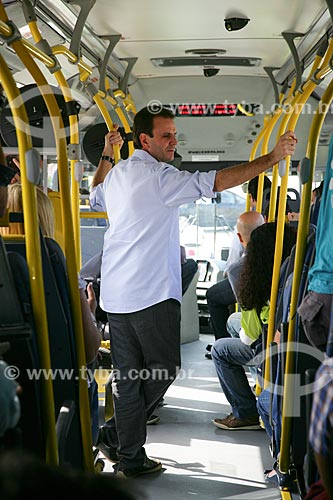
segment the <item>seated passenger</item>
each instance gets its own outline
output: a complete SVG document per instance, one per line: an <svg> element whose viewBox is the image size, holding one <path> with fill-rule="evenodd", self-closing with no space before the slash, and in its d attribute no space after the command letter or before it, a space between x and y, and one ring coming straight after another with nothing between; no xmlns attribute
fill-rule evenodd
<svg viewBox="0 0 333 500"><path fill-rule="evenodd" d="M88 366L96 360L101 340L101 336L95 322L96 301L92 285L88 285L87 290L88 300L85 293L85 284L79 282L81 310L86 362ZM49 197L40 189L36 188L37 198L37 210L40 227L43 235L53 238L54 234L54 220L53 207ZM7 206L10 212L23 212L22 193L22 186L19 182L8 186L8 201ZM24 223L10 223L8 227L0 227L0 234L24 234ZM98 425L98 421L96 421L96 397L92 406L93 430L93 442L97 439ZM89 386L90 394L93 394L96 388L96 381L92 379ZM89 368L94 368L90 365Z"/></svg>
<svg viewBox="0 0 333 500"><path fill-rule="evenodd" d="M220 339L215 342L212 349L212 356L222 389L232 408L232 413L223 419L214 419L214 424L221 429L233 430L238 429L260 429L258 412L256 406L256 398L249 385L243 366L252 363L256 353L254 348L255 343L262 333L263 325L268 322L269 308L269 302L273 269L276 232L276 223L266 223L253 231L248 244L243 267L236 292L242 312L238 328L239 338ZM296 238L295 230L286 225L285 230L282 261L288 256Z"/></svg>
<svg viewBox="0 0 333 500"><path fill-rule="evenodd" d="M228 276L208 289L206 294L207 304L210 315L210 323L216 340L220 338L230 337L226 325L229 315L229 306L235 304L236 300ZM240 242L245 250L250 239L250 236L253 230L265 222L261 214L257 212L250 211L242 213L237 222L237 235ZM243 262L242 257L228 268L234 274L239 275Z"/></svg>
<svg viewBox="0 0 333 500"><path fill-rule="evenodd" d="M323 181L322 181L319 186L313 189L312 192L311 196L310 217L310 223L317 225L318 218L321 198L322 197L323 185ZM299 221L299 212L288 212L287 216L289 221Z"/></svg>
<svg viewBox="0 0 333 500"><path fill-rule="evenodd" d="M250 195L250 206L251 210L255 210L256 208L258 194L257 192L258 190L259 176L255 177L249 181L247 190ZM263 209L264 209L270 196L271 184L272 184L269 178L265 175L264 174L263 193L263 198L264 196L263 205Z"/></svg>
<svg viewBox="0 0 333 500"><path fill-rule="evenodd" d="M240 240L239 233L241 234L240 228L237 227L237 240L233 240L232 252L228 258L224 274L224 279L209 288L206 295L208 310L210 314L210 325L216 340L220 338L230 337L226 327L227 320L230 314L230 308L236 301L234 294L227 279L230 266L239 261L242 253L239 253L239 245L235 246L235 241L239 243L245 248L244 242L249 241L250 232L244 241ZM250 206L251 212L255 210L257 199L258 183L259 177L257 176L250 180L247 188L250 195ZM265 195L269 196L271 185L270 179L264 175L264 185L263 187ZM259 225L257 218L257 222L253 221L252 229L256 228L257 226L264 223L264 219ZM207 345L208 351L211 349L211 345ZM206 355L209 359L211 354Z"/></svg>
<svg viewBox="0 0 333 500"><path fill-rule="evenodd" d="M80 297L82 310L83 328L85 342L86 358L87 363L93 361L97 355L100 342L100 335L92 320L91 314L96 306L94 302L94 294L92 286L89 286L87 290L88 294L88 302L85 295L84 289L80 288ZM40 189L36 188L37 198L37 209L39 222L43 235L52 238L54 237L54 217L52 204L47 195ZM22 193L22 186L19 182L8 186L8 201L7 206L10 212L23 212ZM24 223L20 222L18 223L9 223L9 227L0 227L0 234L24 234ZM92 304L92 309L90 309L89 304Z"/></svg>

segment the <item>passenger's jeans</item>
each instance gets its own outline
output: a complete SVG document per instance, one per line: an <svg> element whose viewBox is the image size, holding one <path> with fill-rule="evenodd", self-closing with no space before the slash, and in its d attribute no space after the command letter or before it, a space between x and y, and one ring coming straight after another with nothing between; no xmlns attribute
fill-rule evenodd
<svg viewBox="0 0 333 500"><path fill-rule="evenodd" d="M230 315L228 319L226 327L229 334L232 338L239 338L239 334L241 327L241 312L235 312ZM250 366L247 366L254 380L255 382L257 378L257 367L254 365Z"/></svg>
<svg viewBox="0 0 333 500"><path fill-rule="evenodd" d="M229 306L235 304L236 300L230 284L229 279L225 278L208 289L206 295L207 305L210 315L212 329L216 340L220 338L229 338L229 335L226 326L227 321L230 314Z"/></svg>
<svg viewBox="0 0 333 500"><path fill-rule="evenodd" d="M270 440L271 440L272 436L272 430L270 422L270 407L271 393L268 389L264 389L260 394L257 401L257 409L260 416L262 420L267 434Z"/></svg>
<svg viewBox="0 0 333 500"><path fill-rule="evenodd" d="M146 455L143 446L146 440L146 422L177 375L177 370L180 366L180 303L172 298L140 311L126 314L108 314L110 329L110 344L113 367L112 386L115 416L104 424L109 444L117 449L121 465L126 468L135 467L142 464Z"/></svg>
<svg viewBox="0 0 333 500"><path fill-rule="evenodd" d="M243 366L250 362L254 357L254 352L250 347L245 344L238 338L231 338L229 339L220 339L215 342L211 351L212 357L214 363L221 387L226 397L232 408L233 415L238 418L250 418L258 415L256 407L256 398L249 385Z"/></svg>

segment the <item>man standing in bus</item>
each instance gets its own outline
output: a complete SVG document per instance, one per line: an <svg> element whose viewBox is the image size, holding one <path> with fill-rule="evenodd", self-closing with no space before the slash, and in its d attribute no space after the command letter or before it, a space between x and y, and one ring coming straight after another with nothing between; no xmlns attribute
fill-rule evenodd
<svg viewBox="0 0 333 500"><path fill-rule="evenodd" d="M106 208L109 220L109 227L105 235L101 275L101 306L108 314L113 370L113 390L115 417L106 422L101 428L97 447L111 460L120 462L115 466L116 475L128 477L159 471L162 467L160 462L147 457L144 447L146 439L146 422L177 375L180 365L180 320L181 282L178 206L205 197L215 198L215 193L243 183L269 168L286 156L293 154L297 140L293 132L288 132L282 136L271 153L248 163L217 171L191 173L179 170L169 164L173 159L177 143L174 116L169 109L162 108L154 114L144 107L134 118L133 135L135 150L130 158L119 163L113 168L113 145L122 145L120 134L116 130L106 134L104 150L92 183L91 204L93 209Z"/></svg>

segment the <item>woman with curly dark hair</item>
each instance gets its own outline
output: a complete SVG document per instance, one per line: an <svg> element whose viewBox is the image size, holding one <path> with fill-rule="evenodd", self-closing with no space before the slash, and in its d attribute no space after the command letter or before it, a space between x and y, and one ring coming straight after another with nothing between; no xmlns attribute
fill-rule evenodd
<svg viewBox="0 0 333 500"><path fill-rule="evenodd" d="M241 340L249 345L257 339L261 332L261 323L268 323L269 307L268 301L270 297L274 258L276 234L276 222L271 222L263 225L254 230L251 234L250 242L248 244L243 267L240 275L236 292L237 298L242 310L241 324L242 328L240 335ZM296 237L296 233L295 228L286 224L284 231L284 240L282 252L282 263L290 253L292 247L295 243Z"/></svg>
<svg viewBox="0 0 333 500"><path fill-rule="evenodd" d="M238 282L239 286L236 290L236 295L241 307L241 327L239 333L239 338L220 339L215 342L212 349L212 357L222 389L232 408L232 413L223 419L214 419L214 423L217 427L230 430L241 429L260 429L255 397L248 383L243 367L254 359L255 353L251 346L259 337L262 331L262 324L268 322L269 310L269 302L273 269L276 233L276 222L270 222L256 228L251 234L244 259L244 265ZM282 261L288 256L296 239L295 228L285 225Z"/></svg>

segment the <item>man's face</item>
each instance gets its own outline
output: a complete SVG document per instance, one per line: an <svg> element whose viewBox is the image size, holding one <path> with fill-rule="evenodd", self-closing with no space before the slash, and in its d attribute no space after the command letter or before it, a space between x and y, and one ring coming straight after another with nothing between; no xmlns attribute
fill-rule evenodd
<svg viewBox="0 0 333 500"><path fill-rule="evenodd" d="M172 118L155 117L153 123L153 137L150 137L146 134L140 134L140 138L142 143L142 148L158 160L164 162L169 162L173 160L176 146L177 145L176 132L176 128Z"/></svg>

